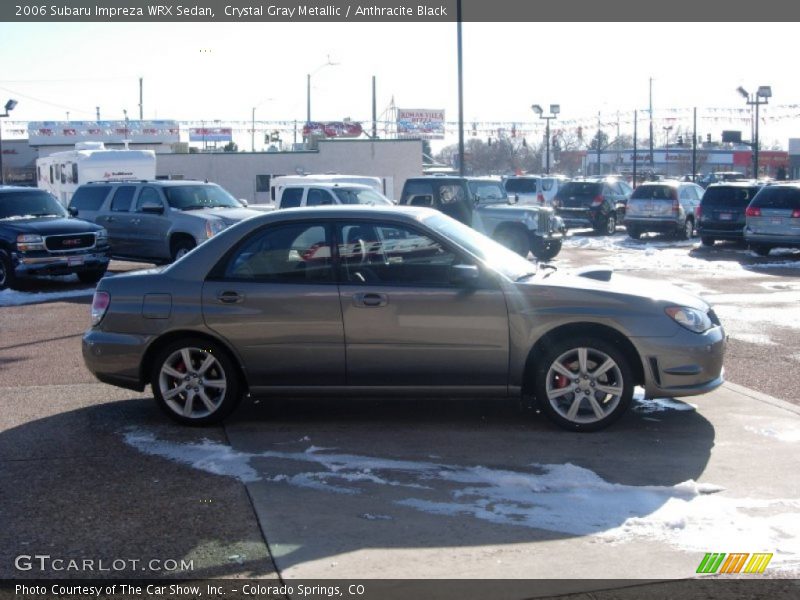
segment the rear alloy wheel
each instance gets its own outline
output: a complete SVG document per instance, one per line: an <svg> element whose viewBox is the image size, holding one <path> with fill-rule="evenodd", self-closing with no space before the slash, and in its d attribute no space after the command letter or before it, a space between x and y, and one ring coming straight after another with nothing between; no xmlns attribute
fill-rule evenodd
<svg viewBox="0 0 800 600"><path fill-rule="evenodd" d="M535 375L535 393L539 406L552 421L563 428L576 431L596 431L606 427L618 419L627 409L631 401L633 390L632 373L626 357L612 345L599 338L572 338L558 342L545 351L537 363Z"/></svg>
<svg viewBox="0 0 800 600"><path fill-rule="evenodd" d="M234 365L226 352L216 344L203 339L188 339L170 344L159 353L155 360L151 375L151 385L156 400L162 409L173 419L183 424L204 425L219 422L232 412L241 399L241 389Z"/></svg>
<svg viewBox="0 0 800 600"><path fill-rule="evenodd" d="M530 244L526 233L520 229L513 227L507 227L495 234L495 241L506 247L523 257L527 257L530 250Z"/></svg>
<svg viewBox="0 0 800 600"><path fill-rule="evenodd" d="M14 288L17 280L8 254L4 250L0 250L0 290L8 288Z"/></svg>
<svg viewBox="0 0 800 600"><path fill-rule="evenodd" d="M710 247L714 246L715 244L716 239L712 237L704 236L702 238L701 236L701 241L702 245Z"/></svg>
<svg viewBox="0 0 800 600"><path fill-rule="evenodd" d="M175 241L172 244L171 250L173 262L181 258L190 251L195 248L196 244L194 241L187 238L180 238Z"/></svg>
<svg viewBox="0 0 800 600"><path fill-rule="evenodd" d="M687 218L684 222L682 229L678 230L678 235L679 239L684 240L688 240L693 236L694 228L693 222Z"/></svg>
<svg viewBox="0 0 800 600"><path fill-rule="evenodd" d="M559 254L562 247L562 240L543 240L537 236L534 236L531 250L538 261L547 261L552 259Z"/></svg>
<svg viewBox="0 0 800 600"><path fill-rule="evenodd" d="M616 233L616 229L617 221L615 215L611 214L603 221L601 221L595 229L597 234L608 235L613 235Z"/></svg>

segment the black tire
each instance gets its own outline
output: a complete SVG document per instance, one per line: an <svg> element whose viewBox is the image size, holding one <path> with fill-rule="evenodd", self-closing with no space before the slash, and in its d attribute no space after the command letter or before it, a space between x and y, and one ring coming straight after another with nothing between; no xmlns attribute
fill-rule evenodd
<svg viewBox="0 0 800 600"><path fill-rule="evenodd" d="M750 245L750 249L760 256L768 256L772 248L771 246L758 244L753 244L755 245Z"/></svg>
<svg viewBox="0 0 800 600"><path fill-rule="evenodd" d="M604 219L599 221L597 225L594 229L596 234L601 235L606 235L608 236L616 234L616 228L617 220L615 214L610 214Z"/></svg>
<svg viewBox="0 0 800 600"><path fill-rule="evenodd" d="M187 237L179 237L171 242L171 256L173 262L177 260L196 247L196 243L194 240Z"/></svg>
<svg viewBox="0 0 800 600"><path fill-rule="evenodd" d="M8 288L15 289L17 282L17 278L12 267L10 257L6 251L0 249L0 290Z"/></svg>
<svg viewBox="0 0 800 600"><path fill-rule="evenodd" d="M712 237L705 236L701 236L701 241L702 245L709 247L711 247L715 245L716 239Z"/></svg>
<svg viewBox="0 0 800 600"><path fill-rule="evenodd" d="M676 236L679 238L677 239L686 240L690 239L694 233L694 225L691 219L687 218L683 223L681 228L676 231Z"/></svg>
<svg viewBox="0 0 800 600"><path fill-rule="evenodd" d="M562 246L562 240L543 240L538 237L534 237L531 246L531 250L538 261L547 261L552 259L560 253Z"/></svg>
<svg viewBox="0 0 800 600"><path fill-rule="evenodd" d="M526 232L519 228L515 227L506 227L495 233L494 240L513 251L521 256L526 258L531 249L531 245L528 239Z"/></svg>
<svg viewBox="0 0 800 600"><path fill-rule="evenodd" d="M217 344L201 338L186 338L171 343L158 352L153 363L150 380L154 396L161 409L172 419L182 424L202 426L220 422L234 410L242 399L242 388L238 372L227 351ZM185 364L187 355L190 365Z"/></svg>
<svg viewBox="0 0 800 600"><path fill-rule="evenodd" d="M631 368L625 355L613 345L599 338L591 337L573 337L557 341L546 349L536 363L534 370L534 391L538 405L550 420L566 430L588 432L603 429L621 417L630 406L634 385ZM591 377L601 365L608 365L609 360L611 365L595 377ZM580 369L581 354L585 349L585 372ZM604 391L601 387L619 392Z"/></svg>
<svg viewBox="0 0 800 600"><path fill-rule="evenodd" d="M84 284L97 284L103 277L106 273L106 269L105 267L101 269L95 269L87 271L78 272L77 275L80 282Z"/></svg>
<svg viewBox="0 0 800 600"><path fill-rule="evenodd" d="M626 227L629 237L635 240L639 240L643 232L639 230L628 226L629 227Z"/></svg>

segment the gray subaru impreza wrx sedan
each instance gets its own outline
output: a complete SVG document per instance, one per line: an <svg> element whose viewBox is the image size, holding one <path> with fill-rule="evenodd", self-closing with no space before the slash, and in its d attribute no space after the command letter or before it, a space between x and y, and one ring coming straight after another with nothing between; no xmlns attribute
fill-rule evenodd
<svg viewBox="0 0 800 600"><path fill-rule="evenodd" d="M453 219L427 208L339 207L287 209L248 219L220 233L170 266L102 279L92 304L92 326L83 337L83 355L88 368L103 382L141 391L149 383L159 404L172 419L189 424L217 423L231 413L244 395L355 395L533 397L543 412L560 426L572 430L599 430L619 418L630 405L634 386L644 386L646 397L699 395L721 386L725 332L707 302L676 288L595 269L569 275L536 265Z"/></svg>

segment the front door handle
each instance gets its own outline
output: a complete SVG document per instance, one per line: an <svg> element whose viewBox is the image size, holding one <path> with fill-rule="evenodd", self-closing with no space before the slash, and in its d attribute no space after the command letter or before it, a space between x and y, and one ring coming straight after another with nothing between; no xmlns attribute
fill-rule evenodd
<svg viewBox="0 0 800 600"><path fill-rule="evenodd" d="M355 306L360 307L370 307L370 308L387 306L388 302L388 297L386 294L378 293L358 293L353 295L353 302Z"/></svg>
<svg viewBox="0 0 800 600"><path fill-rule="evenodd" d="M225 291L217 294L217 300L222 303L229 304L237 303L241 302L244 298L244 296L235 291Z"/></svg>

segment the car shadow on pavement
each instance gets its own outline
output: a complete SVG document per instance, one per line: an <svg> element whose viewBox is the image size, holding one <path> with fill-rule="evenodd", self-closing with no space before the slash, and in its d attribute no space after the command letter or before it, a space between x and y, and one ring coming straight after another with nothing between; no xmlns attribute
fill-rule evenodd
<svg viewBox="0 0 800 600"><path fill-rule="evenodd" d="M157 432L160 438L182 443L204 439L226 443L223 428L192 429L175 426L164 419L152 400L132 399L97 404L25 422L0 431L0 567L0 578L94 578L229 577L233 576L276 577L244 486L229 478L213 475L155 457L143 455L124 442L124 432L134 428ZM35 413L37 402L29 405L11 397L16 423ZM36 559L28 570L15 567L17 556L48 555L47 568L41 569ZM42 406L52 406L64 400L41 398ZM83 567L83 559L95 561L88 569ZM77 561L77 568L68 568L70 559ZM71 385L54 393L69 393ZM51 560L64 559L54 569Z"/></svg>

